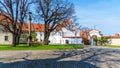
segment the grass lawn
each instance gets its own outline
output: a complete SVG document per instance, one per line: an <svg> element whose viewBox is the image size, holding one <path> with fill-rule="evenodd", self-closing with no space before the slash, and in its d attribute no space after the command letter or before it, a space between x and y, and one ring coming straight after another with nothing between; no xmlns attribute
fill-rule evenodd
<svg viewBox="0 0 120 68"><path fill-rule="evenodd" d="M111 48L120 48L120 45L108 45L104 46L100 46L100 47Z"/></svg>
<svg viewBox="0 0 120 68"><path fill-rule="evenodd" d="M0 45L0 50L56 50L69 49L80 49L84 47L81 45L51 45L45 46L47 45L42 45L30 46L30 47L24 44L20 44L20 45L15 46L17 47L13 47L9 45Z"/></svg>

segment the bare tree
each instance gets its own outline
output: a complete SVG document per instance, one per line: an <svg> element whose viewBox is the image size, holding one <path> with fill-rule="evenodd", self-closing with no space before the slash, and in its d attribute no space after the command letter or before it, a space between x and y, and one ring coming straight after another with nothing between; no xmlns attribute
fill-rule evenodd
<svg viewBox="0 0 120 68"><path fill-rule="evenodd" d="M29 7L32 2L29 1L31 0L0 0L0 16L5 17L1 20L0 21L3 23L0 23L0 25L2 25L8 32L12 33L13 39L12 45L15 46L16 46L17 43L19 43L19 39L22 31L22 27L24 20L25 22L26 14L28 13L29 9ZM5 24L4 22L5 19Z"/></svg>
<svg viewBox="0 0 120 68"><path fill-rule="evenodd" d="M49 39L48 41L51 32L55 30L57 26L63 22L64 20L68 19L72 16L73 12L73 4L69 2L66 0L37 0L38 4L37 12L40 18L44 23L45 27L44 25L44 44L47 45L48 45Z"/></svg>
<svg viewBox="0 0 120 68"><path fill-rule="evenodd" d="M61 23L57 24L55 31L54 29L54 34L59 33L61 33L59 32L63 29L61 28L67 28L65 29L69 30L74 33L75 37L80 30L81 25L80 27L79 24L80 23L76 23L74 18L72 19L67 19L65 20ZM52 31L52 33L53 33L53 32Z"/></svg>

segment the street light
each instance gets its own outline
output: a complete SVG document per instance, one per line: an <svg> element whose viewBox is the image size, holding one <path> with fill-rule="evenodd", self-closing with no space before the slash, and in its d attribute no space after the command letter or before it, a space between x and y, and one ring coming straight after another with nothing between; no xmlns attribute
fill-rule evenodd
<svg viewBox="0 0 120 68"><path fill-rule="evenodd" d="M28 15L29 28L29 30L28 41L27 45L30 46L32 45L32 41L31 30L31 20L32 22L31 14L33 13L29 12Z"/></svg>

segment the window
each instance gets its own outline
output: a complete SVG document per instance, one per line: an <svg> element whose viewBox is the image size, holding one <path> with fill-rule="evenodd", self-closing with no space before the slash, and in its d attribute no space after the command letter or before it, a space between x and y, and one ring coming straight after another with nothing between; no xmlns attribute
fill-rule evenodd
<svg viewBox="0 0 120 68"><path fill-rule="evenodd" d="M8 36L5 36L5 41L8 41Z"/></svg>

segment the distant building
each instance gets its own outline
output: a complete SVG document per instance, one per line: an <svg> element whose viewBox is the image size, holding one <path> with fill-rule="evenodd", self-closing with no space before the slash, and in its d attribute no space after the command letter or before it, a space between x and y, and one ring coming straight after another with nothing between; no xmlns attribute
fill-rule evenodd
<svg viewBox="0 0 120 68"><path fill-rule="evenodd" d="M76 32L76 33L69 30L63 27L61 28L56 28L60 30L59 31L55 31L51 32L49 39L50 43L51 44L82 44L82 38L80 36L80 31ZM36 38L39 39L36 41L41 42L43 42L44 38L44 25L42 24L32 24L31 28L32 26L32 32L33 30L36 34ZM24 31L28 31L28 24L24 24L22 30Z"/></svg>
<svg viewBox="0 0 120 68"><path fill-rule="evenodd" d="M90 45L94 45L93 36L95 36L100 37L101 35L100 36L100 31L96 30L89 30L88 33L89 31L88 36L86 33L86 35L82 32L79 30L75 32L71 31L70 30L65 28L66 27L62 27L61 29L60 27L60 30L56 32L56 31L51 32L49 39L51 45L52 44L83 44L84 42L83 43L83 38L85 38L89 40L88 43L89 41L89 45L92 44ZM38 40L36 41L41 42L43 42L44 38L44 24L31 24L31 31L35 32L36 33L36 37ZM11 33L2 31L3 29L2 28L4 27L1 27L0 34L0 39L1 37L0 44L12 44L12 34ZM23 29L23 33L26 32L28 32L28 27L29 29L28 24L23 24L22 31Z"/></svg>
<svg viewBox="0 0 120 68"><path fill-rule="evenodd" d="M79 31L81 30L72 31L64 27L68 25L63 22L62 24L62 28L58 23L58 27L55 29L58 31L55 31L51 32L49 39L51 45L52 44L79 44L92 45L96 45L97 41L96 43L93 39L95 37L102 37L101 31L95 29L91 30ZM31 31L35 32L36 33L36 37L38 42L43 42L44 38L44 24L37 24L33 23L35 24L31 24ZM0 44L12 44L13 40L11 39L13 38L11 33L3 31L4 27L3 28L0 24ZM120 33L116 34L114 36L110 36L109 41L109 45L120 45ZM24 23L22 28L23 32L24 34L24 32L28 32L29 26L27 23ZM1 16L0 15L0 20L3 19L5 19ZM6 20L3 20L3 22L6 22ZM71 27L74 28L76 27Z"/></svg>
<svg viewBox="0 0 120 68"><path fill-rule="evenodd" d="M110 36L109 43L109 45L120 45L120 33L115 34L114 36Z"/></svg>
<svg viewBox="0 0 120 68"><path fill-rule="evenodd" d="M80 32L80 36L81 36L84 44L87 45L96 45L98 43L94 41L93 38L96 37L101 37L102 35L100 31L95 29L91 29L93 30L88 30L82 31Z"/></svg>
<svg viewBox="0 0 120 68"><path fill-rule="evenodd" d="M94 36L101 37L101 35L100 31L96 30L89 30L85 31L88 33L86 33L83 31L77 30L76 32L70 31L72 30L67 29L64 27L58 29L60 30L56 32L56 31L51 32L50 36L49 37L50 44L83 44L86 42L83 42L83 39L87 39L89 44L87 45L95 45L95 41L94 43L93 38ZM32 24L32 32L33 30L36 34L36 38L39 39L36 41L41 42L43 42L44 38L44 24ZM24 24L23 27L23 31L28 31L28 24Z"/></svg>

